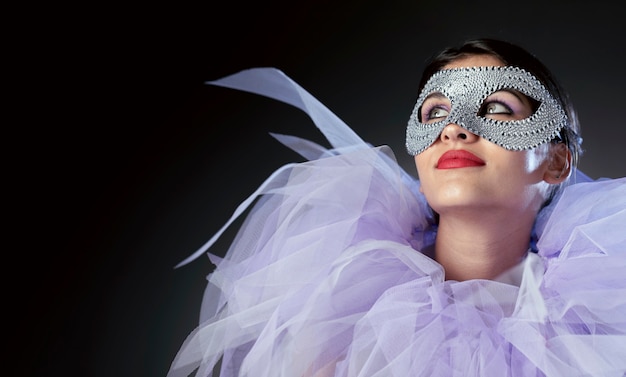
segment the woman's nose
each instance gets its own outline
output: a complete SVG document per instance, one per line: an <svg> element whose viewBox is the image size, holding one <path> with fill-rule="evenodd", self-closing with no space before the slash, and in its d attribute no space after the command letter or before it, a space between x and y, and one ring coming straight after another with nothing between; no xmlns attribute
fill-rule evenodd
<svg viewBox="0 0 626 377"><path fill-rule="evenodd" d="M467 142L472 142L478 139L477 135L454 123L451 123L444 127L439 138L444 142L459 141L469 143Z"/></svg>

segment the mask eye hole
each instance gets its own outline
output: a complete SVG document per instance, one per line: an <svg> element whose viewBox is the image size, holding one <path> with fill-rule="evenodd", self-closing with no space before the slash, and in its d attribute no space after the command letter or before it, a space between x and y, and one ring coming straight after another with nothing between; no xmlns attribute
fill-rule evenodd
<svg viewBox="0 0 626 377"><path fill-rule="evenodd" d="M510 120L519 120L527 118L534 114L541 103L516 90L510 89L504 89L493 93L484 100L479 110L478 115L486 118L505 121Z"/></svg>
<svg viewBox="0 0 626 377"><path fill-rule="evenodd" d="M419 121L423 123L433 123L445 119L450 114L451 108L451 101L441 93L431 93L424 101L419 109L418 113Z"/></svg>

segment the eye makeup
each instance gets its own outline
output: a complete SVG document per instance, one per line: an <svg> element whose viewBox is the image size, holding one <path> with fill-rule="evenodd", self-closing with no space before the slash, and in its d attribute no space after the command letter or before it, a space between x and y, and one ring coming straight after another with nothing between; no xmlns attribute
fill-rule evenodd
<svg viewBox="0 0 626 377"><path fill-rule="evenodd" d="M451 103L445 96L440 93L433 93L426 99L420 109L420 117L421 121L425 122L429 122L435 119L444 118L450 113L451 109ZM440 115L433 114L433 113L439 111Z"/></svg>
<svg viewBox="0 0 626 377"><path fill-rule="evenodd" d="M478 115L485 117L498 117L495 119L508 120L520 120L529 117L533 112L530 102L524 94L511 90L500 90L488 96L483 102ZM488 110L490 105L494 105L498 104L509 112L499 111L491 114Z"/></svg>

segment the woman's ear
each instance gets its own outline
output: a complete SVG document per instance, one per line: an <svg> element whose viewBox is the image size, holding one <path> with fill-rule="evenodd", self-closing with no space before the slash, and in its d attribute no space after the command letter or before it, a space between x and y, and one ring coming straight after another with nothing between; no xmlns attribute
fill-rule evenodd
<svg viewBox="0 0 626 377"><path fill-rule="evenodd" d="M550 184L558 184L564 181L569 175L571 170L572 156L567 146L563 143L558 143L556 144L550 144L548 167L544 175L544 181Z"/></svg>

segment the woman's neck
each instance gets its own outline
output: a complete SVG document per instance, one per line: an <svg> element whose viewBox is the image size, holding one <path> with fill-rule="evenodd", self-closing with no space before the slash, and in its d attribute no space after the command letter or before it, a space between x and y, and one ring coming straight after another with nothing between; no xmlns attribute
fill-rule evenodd
<svg viewBox="0 0 626 377"><path fill-rule="evenodd" d="M446 280L493 279L505 271L521 262L525 257L529 247L530 235L534 220L534 215L522 215L522 218L515 218L513 222L510 216L496 216L492 213L487 216L466 215L440 216L434 254L435 258L444 268Z"/></svg>

